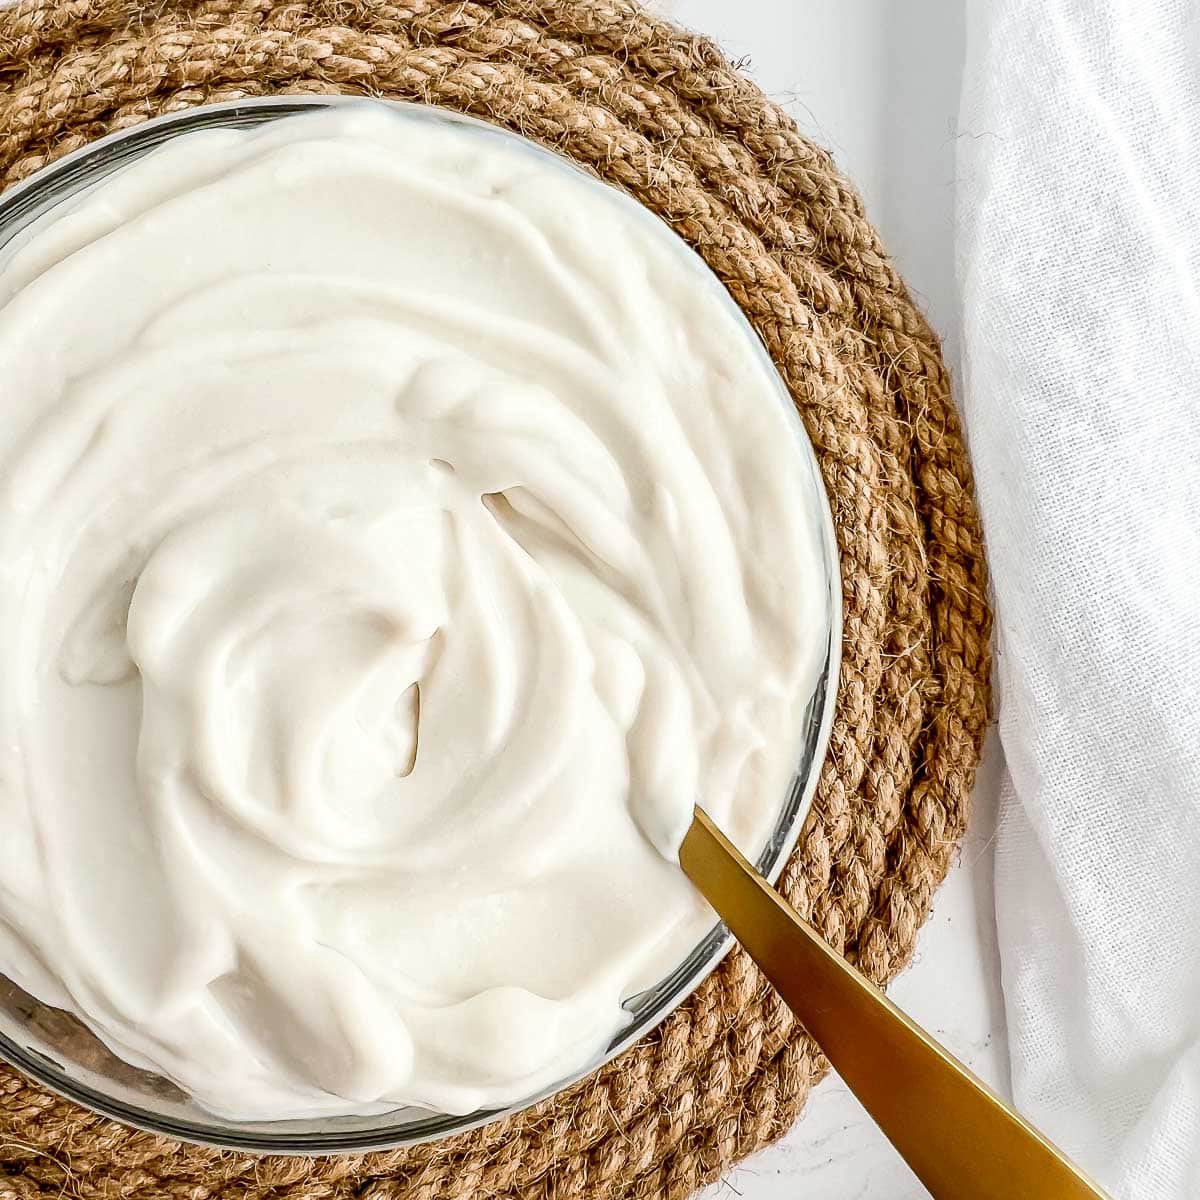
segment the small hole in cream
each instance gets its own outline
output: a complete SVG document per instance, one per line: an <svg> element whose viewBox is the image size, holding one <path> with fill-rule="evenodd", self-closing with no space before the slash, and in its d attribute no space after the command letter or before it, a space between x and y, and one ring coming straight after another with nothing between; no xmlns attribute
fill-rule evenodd
<svg viewBox="0 0 1200 1200"><path fill-rule="evenodd" d="M414 682L397 700L395 709L398 721L411 730L411 749L407 757L398 763L396 773L397 777L404 778L411 774L415 766L419 743L420 701L420 684Z"/></svg>

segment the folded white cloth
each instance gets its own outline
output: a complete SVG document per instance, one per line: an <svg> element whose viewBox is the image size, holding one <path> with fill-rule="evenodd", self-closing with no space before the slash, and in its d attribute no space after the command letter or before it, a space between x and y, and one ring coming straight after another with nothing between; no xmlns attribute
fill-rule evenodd
<svg viewBox="0 0 1200 1200"><path fill-rule="evenodd" d="M1019 1106L1124 1200L1200 1197L1200 6L1187 0L972 0L958 154L958 262L963 312L964 405L991 559L997 614L999 718L1009 776L997 844L996 904L1015 1093Z"/></svg>

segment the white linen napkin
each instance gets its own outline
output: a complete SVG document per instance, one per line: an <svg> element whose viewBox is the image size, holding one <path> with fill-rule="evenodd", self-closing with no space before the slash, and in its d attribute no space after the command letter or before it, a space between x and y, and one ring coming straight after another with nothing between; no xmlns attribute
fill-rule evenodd
<svg viewBox="0 0 1200 1200"><path fill-rule="evenodd" d="M999 718L1009 776L997 841L996 904L1015 1093L1018 1105L1123 1200L1173 1200L1200 1196L1200 5L1183 0L972 0L958 152L958 264L963 312L964 406L991 560L997 615Z"/></svg>

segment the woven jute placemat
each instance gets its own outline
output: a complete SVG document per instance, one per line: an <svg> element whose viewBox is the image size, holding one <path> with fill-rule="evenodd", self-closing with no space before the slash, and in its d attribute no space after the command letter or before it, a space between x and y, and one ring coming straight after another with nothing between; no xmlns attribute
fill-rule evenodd
<svg viewBox="0 0 1200 1200"><path fill-rule="evenodd" d="M844 576L844 651L837 718L813 810L780 887L830 942L882 983L904 965L961 836L989 704L989 619L981 539L966 457L937 344L885 254L857 196L830 160L712 46L622 0L218 0L137 4L129 0L27 0L0 14L0 186L107 132L199 103L276 93L368 93L441 104L492 120L565 152L663 216L714 268L756 327L786 379L815 445L832 502ZM358 1196L459 1200L468 1197L683 1197L789 1128L826 1064L745 956L735 951L685 1006L616 1062L530 1111L463 1136L410 1150L336 1159L257 1158L180 1146L98 1118L0 1068L0 1196L324 1198Z"/></svg>

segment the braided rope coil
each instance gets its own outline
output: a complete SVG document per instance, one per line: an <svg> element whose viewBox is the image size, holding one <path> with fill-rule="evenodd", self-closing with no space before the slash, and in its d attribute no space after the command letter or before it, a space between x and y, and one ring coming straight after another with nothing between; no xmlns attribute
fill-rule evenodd
<svg viewBox="0 0 1200 1200"><path fill-rule="evenodd" d="M965 451L938 346L880 245L858 197L829 160L711 45L625 0L252 0L24 0L0 14L0 188L108 132L200 103L279 93L362 93L435 103L489 119L564 152L663 216L711 265L751 320L787 381L817 451L837 526L844 585L844 637L838 713L813 810L779 887L831 944L884 984L904 965L961 836L989 706L989 617L982 543ZM260 1200L521 1198L628 1200L684 1197L789 1128L826 1064L744 955L738 951L655 1032L600 1071L531 1110L470 1133L422 1147L340 1159L258 1158L179 1145L96 1118L0 1067L0 1199L56 1196Z"/></svg>

